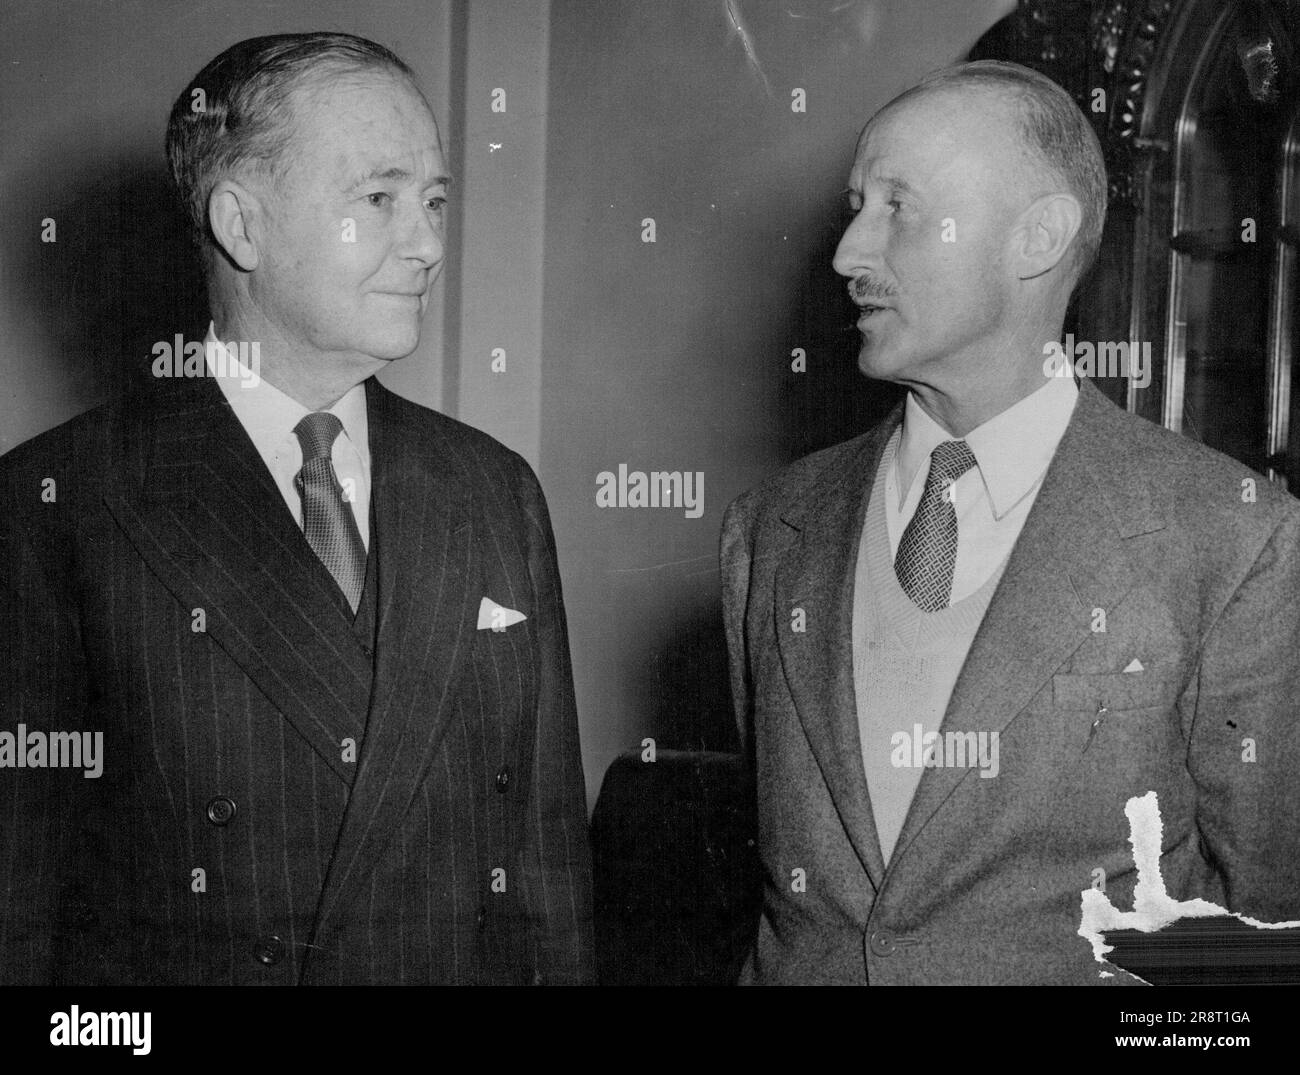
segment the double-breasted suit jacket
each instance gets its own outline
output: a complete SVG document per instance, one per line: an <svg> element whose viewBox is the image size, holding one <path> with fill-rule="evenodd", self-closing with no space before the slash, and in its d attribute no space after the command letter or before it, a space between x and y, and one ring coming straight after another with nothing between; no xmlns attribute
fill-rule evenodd
<svg viewBox="0 0 1300 1075"><path fill-rule="evenodd" d="M371 461L370 628L364 630L300 530L245 432L214 381L180 377L91 412L17 448L0 461L3 678L0 682L3 730L102 732L102 776L48 767L0 768L0 980L45 982L270 983L579 982L592 975L590 872L584 796L564 613L551 528L541 490L526 462L484 434L366 382ZM483 626L484 601L515 614Z"/></svg>

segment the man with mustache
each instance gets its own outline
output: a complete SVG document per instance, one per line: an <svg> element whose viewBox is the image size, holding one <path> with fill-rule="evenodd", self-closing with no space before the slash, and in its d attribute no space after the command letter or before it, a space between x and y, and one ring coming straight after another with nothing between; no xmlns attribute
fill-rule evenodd
<svg viewBox="0 0 1300 1075"><path fill-rule="evenodd" d="M449 179L436 124L409 68L383 46L350 35L308 32L242 40L211 61L175 100L165 140L173 176L203 254L212 319L201 361L155 359L156 384L27 442L0 461L0 560L6 567L0 613L2 729L21 740L85 729L103 735L102 776L40 766L0 769L0 981L69 984L583 983L593 976L589 858L583 781L560 581L544 496L528 464L486 435L384 390L373 375L415 350L431 288L444 263Z"/></svg>
<svg viewBox="0 0 1300 1075"><path fill-rule="evenodd" d="M1017 65L981 61L937 72L881 109L862 132L848 186L853 216L834 257L859 313L861 372L908 388L906 400L871 433L803 459L731 505L722 532L724 603L737 719L757 770L764 899L757 939L741 981L763 983L1119 983L1133 976L1098 962L1080 930L1083 893L1092 887L1129 911L1138 877L1125 804L1156 792L1160 880L1174 900L1198 897L1265 921L1300 919L1300 603L1300 503L1232 460L1116 408L1089 383L1049 373L1070 295L1099 248L1107 187L1100 149L1084 115L1052 81Z"/></svg>

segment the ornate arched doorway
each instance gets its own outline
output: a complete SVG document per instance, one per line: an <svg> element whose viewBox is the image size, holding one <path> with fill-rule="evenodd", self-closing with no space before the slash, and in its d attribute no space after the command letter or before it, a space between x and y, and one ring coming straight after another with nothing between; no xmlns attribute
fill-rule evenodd
<svg viewBox="0 0 1300 1075"><path fill-rule="evenodd" d="M1099 264L1079 291L1068 327L1080 339L1149 349L1153 365L1149 384L1134 378L1099 381L1104 390L1127 408L1223 451L1291 489L1300 491L1300 382L1293 376L1300 353L1297 261L1300 221L1300 1L1284 0L1022 0L1017 10L981 40L974 55L1015 60L1036 67L1066 87L1093 119L1104 146L1111 179L1109 219Z"/></svg>

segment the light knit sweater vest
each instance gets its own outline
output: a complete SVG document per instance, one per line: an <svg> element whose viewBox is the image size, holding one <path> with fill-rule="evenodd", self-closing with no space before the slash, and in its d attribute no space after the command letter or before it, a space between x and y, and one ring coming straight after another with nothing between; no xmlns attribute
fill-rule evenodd
<svg viewBox="0 0 1300 1075"><path fill-rule="evenodd" d="M892 465L902 431L895 431L881 456L869 498L856 565L853 605L852 636L855 697L863 760L874 819L884 860L889 861L924 768L914 763L922 754L916 738L938 731L960 671L1007 562L1003 561L978 590L947 608L931 614L920 610L900 587L893 565L885 513L886 477ZM893 763L906 758L905 766Z"/></svg>

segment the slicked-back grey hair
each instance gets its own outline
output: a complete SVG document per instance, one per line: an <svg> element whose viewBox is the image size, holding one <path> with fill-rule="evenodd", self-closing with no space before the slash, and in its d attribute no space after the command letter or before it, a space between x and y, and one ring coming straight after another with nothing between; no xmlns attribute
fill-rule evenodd
<svg viewBox="0 0 1300 1075"><path fill-rule="evenodd" d="M888 103L877 115L906 100L933 90L979 88L996 91L1016 105L1022 143L1032 158L1063 183L1080 204L1083 218L1072 246L1075 285L1088 273L1098 253L1106 215L1108 188L1102 149L1090 122L1066 90L1047 77L1027 67L1003 61L983 60L954 65L933 72Z"/></svg>
<svg viewBox="0 0 1300 1075"><path fill-rule="evenodd" d="M210 62L190 81L171 108L165 142L173 181L196 242L204 249L212 242L207 215L208 200L215 184L222 178L250 164L269 175L283 174L284 150L293 133L292 92L310 78L378 69L402 76L419 92L413 73L401 59L381 45L354 35L323 32L273 35L247 39L228 48Z"/></svg>

